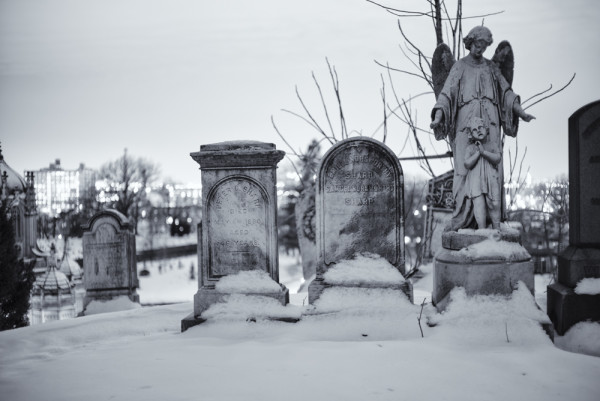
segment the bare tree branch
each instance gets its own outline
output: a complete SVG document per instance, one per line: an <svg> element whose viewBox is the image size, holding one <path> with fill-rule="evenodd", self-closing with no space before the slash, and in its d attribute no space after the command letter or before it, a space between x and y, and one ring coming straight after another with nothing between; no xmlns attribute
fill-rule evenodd
<svg viewBox="0 0 600 401"><path fill-rule="evenodd" d="M336 142L337 140L336 136L335 138L335 133L332 126L331 119L330 121L328 110L322 93L321 88L315 76L314 72L313 71L312 76L313 80L318 90L321 101L325 114L327 121L331 131L332 137L333 137Z"/></svg>
<svg viewBox="0 0 600 401"><path fill-rule="evenodd" d="M526 103L534 98L544 94L545 93L549 92L552 88L553 86L554 85L550 84L549 88L532 96L525 100L521 102L522 107L525 103Z"/></svg>
<svg viewBox="0 0 600 401"><path fill-rule="evenodd" d="M348 138L347 129L342 106L339 88L339 82L337 72L335 66L331 66L328 59L326 59L333 85L336 96L338 102L340 117L341 131L342 139Z"/></svg>
<svg viewBox="0 0 600 401"><path fill-rule="evenodd" d="M279 136L284 142L295 156L300 157L293 148L287 141L283 135L281 133L275 123L274 118L275 117L271 116L271 121L273 126L275 130Z"/></svg>
<svg viewBox="0 0 600 401"><path fill-rule="evenodd" d="M568 83L561 88L550 94L540 99L528 106L523 109L526 110L538 103L555 95L563 90L571 84L574 79L576 75L576 73L574 73Z"/></svg>

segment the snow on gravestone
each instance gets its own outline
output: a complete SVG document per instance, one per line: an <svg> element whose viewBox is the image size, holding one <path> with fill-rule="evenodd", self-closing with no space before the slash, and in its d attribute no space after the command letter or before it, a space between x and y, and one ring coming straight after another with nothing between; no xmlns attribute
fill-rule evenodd
<svg viewBox="0 0 600 401"><path fill-rule="evenodd" d="M396 156L387 146L371 138L357 137L337 142L324 156L319 168L317 180L316 210L317 218L317 243L319 258L316 277L309 287L309 302L314 302L325 288L324 274L331 265L341 260L350 259L358 254L365 253L380 255L404 274L403 178L402 169Z"/></svg>
<svg viewBox="0 0 600 401"><path fill-rule="evenodd" d="M199 152L190 154L199 164L202 174L203 221L199 238L199 289L194 298L194 313L182 321L182 331L201 321L200 316L211 304L221 301L227 293L219 290L216 286L220 279L243 271L262 270L275 282L279 282L278 261L278 244L276 220L277 199L276 188L276 165L284 156L284 151L276 150L274 144L251 141L234 141L202 145ZM279 291L267 293L258 289L251 293L261 293L275 298L286 304L289 298L288 291L283 285Z"/></svg>
<svg viewBox="0 0 600 401"><path fill-rule="evenodd" d="M137 274L135 237L128 219L122 214L115 210L105 210L95 214L83 227L84 231L82 242L83 263L84 271L84 284L86 291L84 303L84 309L93 299L102 301L109 300L122 296L127 296L132 302L139 302L139 296L135 290L139 287Z"/></svg>

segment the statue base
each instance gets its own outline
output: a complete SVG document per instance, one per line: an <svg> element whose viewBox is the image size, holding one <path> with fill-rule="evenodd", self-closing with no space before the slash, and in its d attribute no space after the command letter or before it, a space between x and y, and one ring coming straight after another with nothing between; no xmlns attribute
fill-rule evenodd
<svg viewBox="0 0 600 401"><path fill-rule="evenodd" d="M447 232L443 234L442 239L444 247L434 258L432 302L440 312L446 309L450 300L449 294L454 287L463 287L467 295L489 295L496 294L509 296L516 289L519 282L523 282L533 295L534 293L534 265L529 254L519 243L518 235L511 231L507 232L500 232L492 238L487 232L492 230L463 230L469 232ZM455 249L447 249L446 245L458 248L459 244L463 244L463 248ZM482 242L492 239L484 244Z"/></svg>

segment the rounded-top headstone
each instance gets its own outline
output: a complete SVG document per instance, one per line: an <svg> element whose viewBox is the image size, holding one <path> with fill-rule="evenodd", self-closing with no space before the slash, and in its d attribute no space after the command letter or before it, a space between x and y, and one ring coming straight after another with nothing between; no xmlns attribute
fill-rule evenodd
<svg viewBox="0 0 600 401"><path fill-rule="evenodd" d="M317 241L321 262L321 269L340 260L352 258L356 253L367 252L380 255L403 272L404 263L403 204L403 176L402 169L395 154L383 143L367 137L356 137L337 142L324 156L318 172L316 209L318 226Z"/></svg>

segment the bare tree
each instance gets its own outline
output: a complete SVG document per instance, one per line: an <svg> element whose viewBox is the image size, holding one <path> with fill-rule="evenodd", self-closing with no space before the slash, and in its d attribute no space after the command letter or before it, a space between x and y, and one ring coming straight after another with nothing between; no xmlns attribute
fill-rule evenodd
<svg viewBox="0 0 600 401"><path fill-rule="evenodd" d="M116 195L116 199L110 205L117 210L127 216L133 219L137 231L137 216L141 200L145 200L146 188L158 177L159 169L158 165L146 159L140 158L135 158L128 154L127 149L124 149L123 155L117 159L106 163L100 169L100 177L106 181L108 186L107 189L108 195Z"/></svg>

